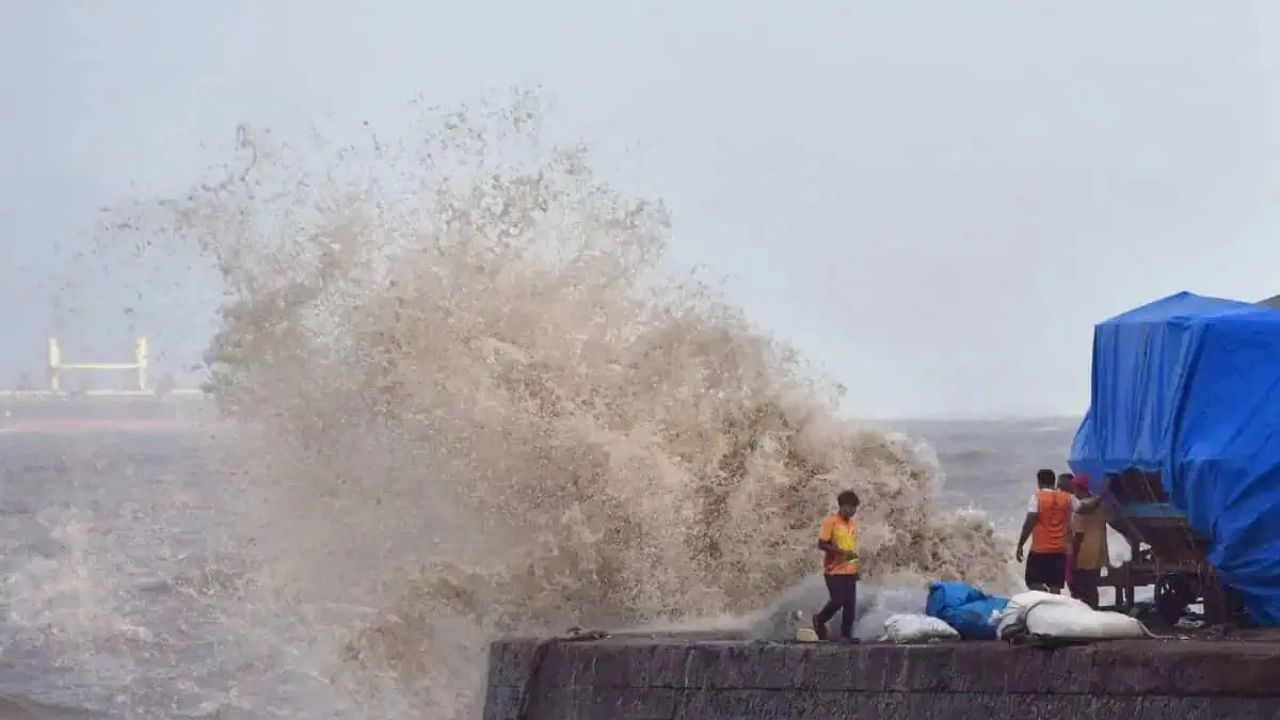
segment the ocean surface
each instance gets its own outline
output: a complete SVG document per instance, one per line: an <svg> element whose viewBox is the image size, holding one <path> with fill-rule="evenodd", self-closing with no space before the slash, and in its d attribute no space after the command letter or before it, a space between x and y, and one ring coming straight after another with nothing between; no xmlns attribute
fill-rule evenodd
<svg viewBox="0 0 1280 720"><path fill-rule="evenodd" d="M0 629L0 718L300 718L357 717L323 675L307 670L298 640L285 625L274 626L267 613L246 612L235 555L238 541L227 507L234 502L238 455L205 431L159 432L150 427L144 432L12 432L0 435L0 531L4 616ZM936 451L945 479L937 502L941 510L974 507L986 510L1003 533L1014 533L1038 467L1063 468L1076 420L1050 419L879 423L927 441Z"/></svg>

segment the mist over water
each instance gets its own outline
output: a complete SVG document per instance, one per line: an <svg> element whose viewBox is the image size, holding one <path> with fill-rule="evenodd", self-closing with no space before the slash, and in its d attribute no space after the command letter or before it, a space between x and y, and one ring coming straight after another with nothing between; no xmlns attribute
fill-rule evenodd
<svg viewBox="0 0 1280 720"><path fill-rule="evenodd" d="M982 515L937 513L938 463L928 446L847 420L838 414L839 389L812 377L802 362L697 279L670 281L658 270L671 225L661 202L624 196L593 172L587 148L544 141L537 99L525 96L493 110L426 115L418 136L304 152L245 130L227 174L175 200L129 208L108 232L154 236L166 252L193 247L216 268L226 289L220 327L208 351L211 390L231 426L218 440L233 457L220 505L235 529L216 554L228 580L210 590L222 618L287 647L279 661L332 687L364 717L415 716L443 720L477 715L486 640L500 634L558 632L572 625L606 628L760 622L754 612L816 574L815 528L840 489L860 492L866 584L959 578L991 586L1003 584L1009 550Z"/></svg>

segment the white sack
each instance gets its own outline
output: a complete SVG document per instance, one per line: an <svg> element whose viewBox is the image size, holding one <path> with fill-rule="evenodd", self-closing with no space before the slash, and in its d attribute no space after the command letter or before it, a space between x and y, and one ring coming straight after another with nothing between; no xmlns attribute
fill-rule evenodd
<svg viewBox="0 0 1280 720"><path fill-rule="evenodd" d="M1025 630L1029 635L1074 640L1100 640L1126 638L1141 638L1147 635L1146 629L1135 619L1119 613L1095 611L1079 600L1043 592L1032 591L1013 596L1005 611L999 615L998 636L1004 638L1015 636Z"/></svg>
<svg viewBox="0 0 1280 720"><path fill-rule="evenodd" d="M889 617L884 624L885 636L896 643L921 643L936 639L959 639L961 634L942 620L930 616L914 614L896 614Z"/></svg>

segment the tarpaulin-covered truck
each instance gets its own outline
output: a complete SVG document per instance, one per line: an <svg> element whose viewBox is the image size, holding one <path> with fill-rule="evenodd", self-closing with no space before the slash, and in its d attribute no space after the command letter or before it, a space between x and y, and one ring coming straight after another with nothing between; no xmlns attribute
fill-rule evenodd
<svg viewBox="0 0 1280 720"><path fill-rule="evenodd" d="M1095 326L1090 408L1073 442L1070 464L1075 473L1088 476L1092 492L1104 494L1114 527L1125 535L1133 550L1132 561L1106 572L1101 585L1115 588L1119 610L1133 605L1135 587L1154 586L1156 605L1172 620L1188 605L1202 601L1209 623L1230 621L1242 610L1258 625L1280 626L1280 308L1180 293L1130 311Z"/></svg>

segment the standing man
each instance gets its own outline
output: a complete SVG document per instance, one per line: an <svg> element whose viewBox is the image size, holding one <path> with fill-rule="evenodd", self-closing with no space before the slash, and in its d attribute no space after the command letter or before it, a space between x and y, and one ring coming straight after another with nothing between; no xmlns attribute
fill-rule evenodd
<svg viewBox="0 0 1280 720"><path fill-rule="evenodd" d="M824 554L824 577L829 594L829 601L813 619L813 628L819 639L824 640L828 639L827 624L837 612L841 613L840 638L846 642L856 642L852 634L856 605L857 583L859 576L860 562L858 552L858 524L853 517L861 503L857 494L850 489L837 495L838 508L837 512L825 518L820 527L818 547Z"/></svg>
<svg viewBox="0 0 1280 720"><path fill-rule="evenodd" d="M1069 583L1070 594L1096 610L1099 603L1098 587L1101 569L1109 564L1109 549L1107 543L1108 514L1105 508L1098 507L1094 512L1084 512L1085 503L1092 500L1088 478L1084 476L1074 476L1073 489L1082 509L1073 514L1073 568Z"/></svg>
<svg viewBox="0 0 1280 720"><path fill-rule="evenodd" d="M1072 514L1073 520L1069 523L1066 540L1067 556L1064 577L1065 584L1070 588L1072 575L1073 559L1074 538L1073 534L1075 530L1074 519L1075 513ZM1074 483L1072 473L1062 473L1058 475L1058 482L1056 488L1061 491L1070 494L1075 495Z"/></svg>
<svg viewBox="0 0 1280 720"><path fill-rule="evenodd" d="M1025 558L1026 564L1025 581L1029 589L1038 589L1053 593L1060 593L1065 584L1069 533L1072 516L1077 511L1090 512L1097 507L1099 498L1090 498L1089 510L1072 494L1056 489L1057 475L1051 469L1043 469L1037 472L1038 491L1031 498L1015 555L1020 563L1024 560L1024 547L1028 539L1032 540L1031 551Z"/></svg>

